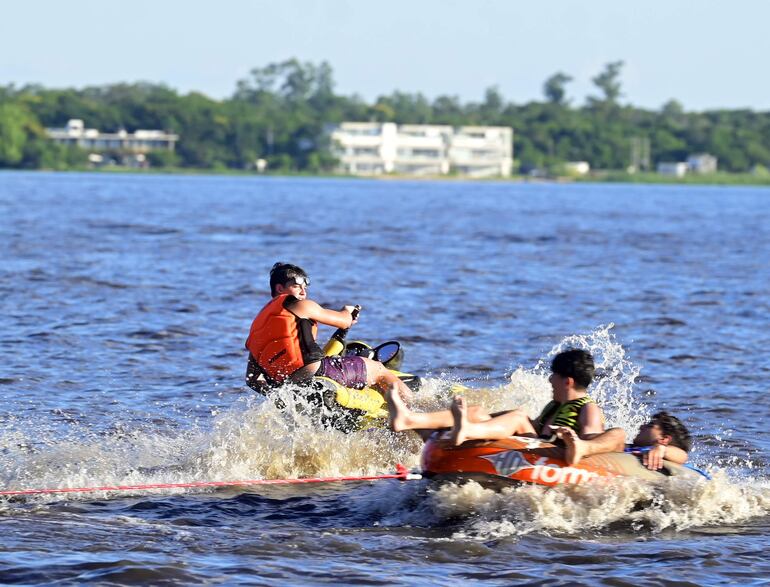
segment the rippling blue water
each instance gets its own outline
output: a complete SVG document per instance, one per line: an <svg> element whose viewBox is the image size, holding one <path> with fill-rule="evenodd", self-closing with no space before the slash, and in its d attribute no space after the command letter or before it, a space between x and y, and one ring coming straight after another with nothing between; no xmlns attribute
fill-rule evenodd
<svg viewBox="0 0 770 587"><path fill-rule="evenodd" d="M389 471L397 459L416 464L420 445L383 436L344 438L300 427L276 432L264 405L242 385L245 360L242 345L251 319L267 298L267 271L276 260L298 263L312 276L311 296L324 305L360 304L365 307L353 337L374 342L396 337L406 346L405 368L434 377L463 379L516 405L528 375L537 379L536 363L572 335L595 343L606 356L618 351L640 376L617 375L619 388L635 379L633 408L609 413L620 423L632 420L632 411L665 408L682 416L696 435L695 462L717 473L717 489L671 488L651 514L640 514L616 492L597 505L588 494L528 491L502 496L479 489L443 489L393 482L308 488L35 499L0 502L0 581L7 583L78 581L127 583L256 582L436 583L484 579L491 582L657 584L666 579L702 584L762 582L770 573L763 550L770 537L766 381L770 373L765 351L770 345L770 193L767 189L612 185L577 185L22 173L1 173L0 180L0 485L5 489ZM615 512L595 520L597 508Z"/></svg>

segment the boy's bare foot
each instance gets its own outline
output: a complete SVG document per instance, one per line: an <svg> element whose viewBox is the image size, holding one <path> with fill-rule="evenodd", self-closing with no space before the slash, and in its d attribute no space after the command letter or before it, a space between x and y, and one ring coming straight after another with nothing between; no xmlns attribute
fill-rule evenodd
<svg viewBox="0 0 770 587"><path fill-rule="evenodd" d="M396 385L394 385L386 392L385 397L388 406L389 420L390 427L393 431L398 432L411 429L410 420L410 411L406 406L402 398Z"/></svg>
<svg viewBox="0 0 770 587"><path fill-rule="evenodd" d="M454 446L459 446L467 439L467 435L466 431L468 423L467 414L467 407L464 398L460 396L456 396L451 405L451 412L454 418L454 425L451 431L451 435L450 440Z"/></svg>
<svg viewBox="0 0 770 587"><path fill-rule="evenodd" d="M411 403L413 399L413 395L408 386L396 378L393 374L385 376L384 375L377 378L374 385L378 390L387 390L391 388L399 390L400 396L404 403ZM383 396L387 394L384 391Z"/></svg>
<svg viewBox="0 0 770 587"><path fill-rule="evenodd" d="M586 450L585 445L585 441L579 438L577 434L573 429L566 427L560 427L555 430L558 437L563 440L565 447L565 460L569 465L573 465L580 461Z"/></svg>

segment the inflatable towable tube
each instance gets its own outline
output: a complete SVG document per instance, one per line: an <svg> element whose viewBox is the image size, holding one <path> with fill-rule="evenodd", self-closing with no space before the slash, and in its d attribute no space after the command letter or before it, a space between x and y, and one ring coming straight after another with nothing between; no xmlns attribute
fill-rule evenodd
<svg viewBox="0 0 770 587"><path fill-rule="evenodd" d="M694 469L665 461L662 472L651 471L644 466L637 457L629 453L608 453L593 455L582 459L574 465L568 465L563 459L563 450L550 442L534 438L514 437L496 441L470 441L456 447L451 445L446 432L433 434L425 444L422 454L422 471L424 476L440 480L457 481L473 480L487 486L496 486L523 483L551 486L583 483L590 480L603 477L629 476L647 480L659 480L669 476L683 476L693 478L706 478L705 474Z"/></svg>

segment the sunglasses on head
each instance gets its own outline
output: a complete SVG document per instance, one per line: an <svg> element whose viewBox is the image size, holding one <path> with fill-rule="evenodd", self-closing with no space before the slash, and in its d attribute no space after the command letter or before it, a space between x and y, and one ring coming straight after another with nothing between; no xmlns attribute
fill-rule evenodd
<svg viewBox="0 0 770 587"><path fill-rule="evenodd" d="M300 286L309 287L310 281L308 277L304 276L296 276L291 278L286 282L286 286L296 285Z"/></svg>

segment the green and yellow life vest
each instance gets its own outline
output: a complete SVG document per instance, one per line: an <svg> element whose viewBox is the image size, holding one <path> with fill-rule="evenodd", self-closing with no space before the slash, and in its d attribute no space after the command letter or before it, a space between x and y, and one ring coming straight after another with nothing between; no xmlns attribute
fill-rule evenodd
<svg viewBox="0 0 770 587"><path fill-rule="evenodd" d="M563 403L552 401L547 404L541 413L533 422L538 433L542 435L542 430L546 423L551 419L550 426L552 428L561 426L571 428L578 433L580 432L579 416L583 406L594 401L588 395L580 398Z"/></svg>

